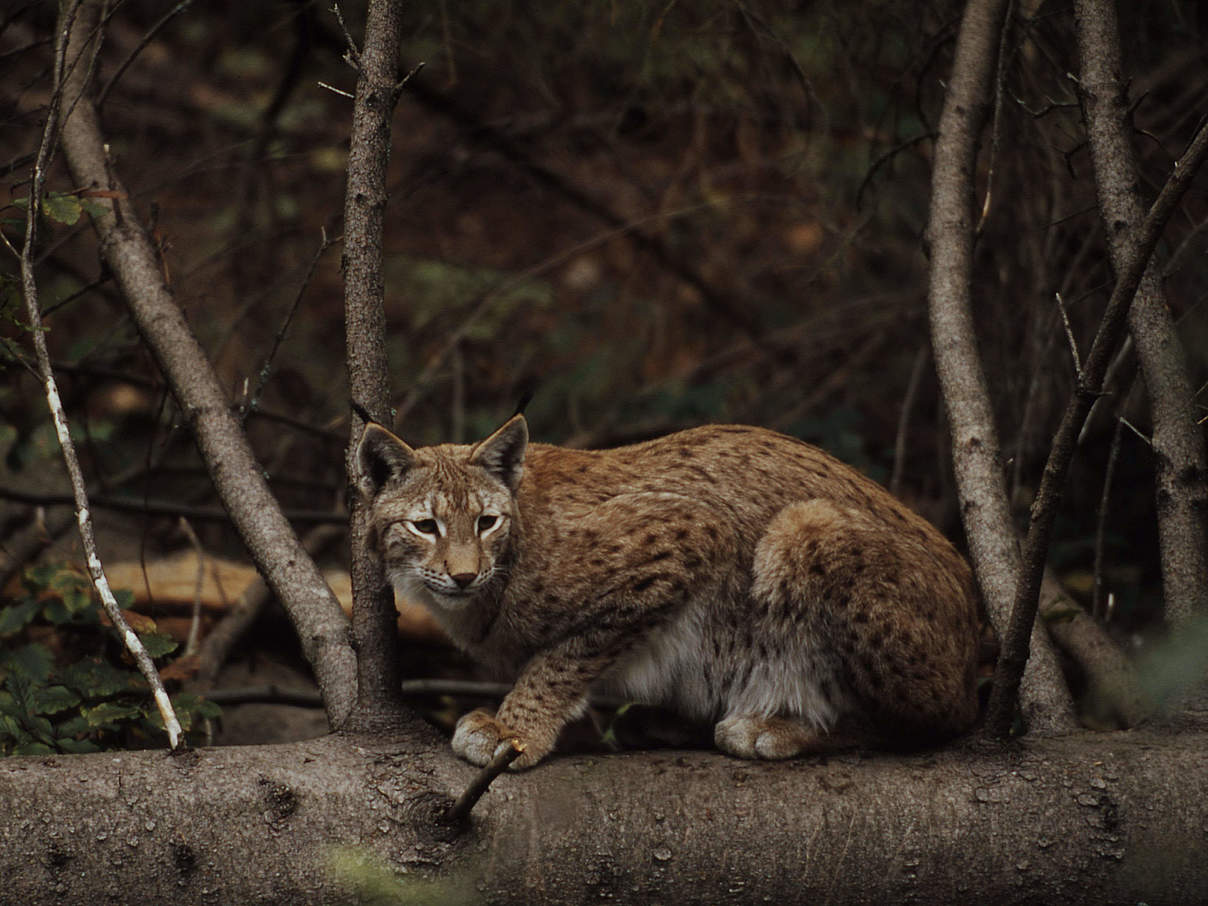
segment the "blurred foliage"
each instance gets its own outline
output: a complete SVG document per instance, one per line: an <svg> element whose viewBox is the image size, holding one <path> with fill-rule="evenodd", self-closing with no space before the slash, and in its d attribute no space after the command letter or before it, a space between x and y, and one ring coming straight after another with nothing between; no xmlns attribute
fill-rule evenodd
<svg viewBox="0 0 1208 906"><path fill-rule="evenodd" d="M882 480L898 464L904 496L954 536L960 527L947 459L948 433L930 365L910 401L905 393L918 351L928 348L925 242L931 150L961 6L957 0L784 0L544 4L475 1L404 5L404 67L425 62L395 111L384 255L392 380L403 435L415 443L471 439L501 422L527 388L538 388L528 412L538 441L611 446L708 420L760 423L818 443ZM158 246L164 273L235 402L268 366L269 382L248 422L249 437L285 506L330 507L344 486L342 438L347 422L339 251L324 255L273 361L267 361L325 230L339 236L351 101L318 85L353 90L343 37L326 3L293 0L253 3L194 3L149 42L109 95L102 118L115 163ZM988 213L976 249L975 314L1013 495L1022 520L1072 380L1070 356L1053 298L1060 291L1081 349L1088 345L1111 282L1076 92L1072 8L1032 0L1015 5L994 131L984 143L976 190ZM52 349L89 476L101 482L146 463L142 492L201 504L214 502L186 431L105 270L60 155L52 172L37 269ZM1144 194L1152 197L1206 105L1208 64L1202 52L1208 6L1189 0L1148 0L1119 5ZM0 24L7 75L0 92L0 158L12 183L0 227L18 244L29 163L41 127L53 4L35 4ZM1107 522L1117 619L1129 629L1147 624L1160 606L1150 449L1130 431L1123 432ZM32 377L12 363L24 353L12 260L2 263L0 423L5 464L0 482L55 491L62 479L39 440L48 421ZM1144 393L1125 394L1137 371L1127 355L1117 368L1112 397L1088 427L1055 542L1062 571L1087 572L1115 415L1147 432ZM1203 176L1168 229L1163 255L1167 288L1197 386L1208 380L1208 269L1203 266L1206 201ZM98 69L108 79L164 10L151 0L128 0L112 16ZM143 519L134 530L167 547L181 542L167 522ZM198 527L207 546L237 545L223 525ZM353 35L363 33L364 4L340 5Z"/></svg>
<svg viewBox="0 0 1208 906"><path fill-rule="evenodd" d="M73 569L47 564L26 571L21 595L0 602L0 755L27 755L88 752L159 744L164 732L163 723L146 683L103 618L99 604L94 600L90 580ZM220 717L219 707L192 694L172 695L172 703L185 734L199 731L204 720ZM156 630L153 621L142 615L132 614L138 636L151 657L162 664L179 647L173 638ZM116 591L119 606L128 607L133 599L129 591Z"/></svg>

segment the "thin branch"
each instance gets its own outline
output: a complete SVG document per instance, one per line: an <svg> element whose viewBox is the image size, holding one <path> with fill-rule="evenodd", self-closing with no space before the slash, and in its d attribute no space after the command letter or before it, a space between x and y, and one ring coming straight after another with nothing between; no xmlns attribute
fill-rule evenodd
<svg viewBox="0 0 1208 906"><path fill-rule="evenodd" d="M272 593L262 576L258 576L240 595L228 612L208 634L199 647L199 672L190 687L208 693L235 645L243 638L272 597ZM320 526L309 532L302 540L303 547L312 558L318 558L338 539L344 537L346 517L342 517L338 525ZM316 699L315 705L321 705L321 699Z"/></svg>
<svg viewBox="0 0 1208 906"><path fill-rule="evenodd" d="M104 104L112 89L121 78L129 67L142 52L169 23L174 18L192 4L193 0L182 0L164 14L150 27L137 44L129 53L103 87L98 94L95 104L98 109L103 108Z"/></svg>
<svg viewBox="0 0 1208 906"><path fill-rule="evenodd" d="M512 738L500 742L492 759L475 777L444 815L444 821L449 824L457 824L466 820L474 806L486 792L492 782L507 769L509 765L525 752L523 744Z"/></svg>
<svg viewBox="0 0 1208 906"><path fill-rule="evenodd" d="M256 383L241 411L241 421L245 421L248 413L258 408L258 403L271 372L272 364L312 279L320 259L332 243L327 236L325 228L321 228L321 243L312 258L292 303L274 336L272 347L257 374Z"/></svg>
<svg viewBox="0 0 1208 906"><path fill-rule="evenodd" d="M1075 374L1078 380L1082 380L1082 366L1076 341L1065 304L1059 291L1055 296L1055 300L1058 307L1075 367Z"/></svg>
<svg viewBox="0 0 1208 906"><path fill-rule="evenodd" d="M68 426L51 365L39 308L33 256L48 161L57 139L60 110L65 91L64 73L68 42L79 6L78 2L65 9L59 22L54 60L54 85L33 174L26 223L24 247L19 255L4 236L0 237L19 260L29 328L43 385L72 488L77 522L90 576L106 613L150 688L168 735L170 749L176 750L182 741L183 732L153 662L139 638L126 621L110 587L97 551L85 481Z"/></svg>
<svg viewBox="0 0 1208 906"><path fill-rule="evenodd" d="M203 521L216 521L227 522L232 520L230 513L221 506L192 506L167 500L125 497L97 494L90 499L93 508L147 515L154 515ZM74 503L73 496L65 493L33 492L11 487L0 487L0 498L31 505L44 506L70 505ZM343 515L326 510L282 510L283 515L291 522L314 525L331 524L341 524L347 519Z"/></svg>
<svg viewBox="0 0 1208 906"><path fill-rule="evenodd" d="M1093 568L1092 614L1098 621L1106 620L1106 601L1104 596L1103 565L1106 540L1106 530L1110 507L1111 490L1116 466L1121 445L1124 420L1122 416L1117 419L1112 435L1107 462L1105 468L1102 490L1096 513L1096 526ZM1132 386L1124 396L1120 408L1122 412L1127 406L1127 402L1133 390Z"/></svg>
<svg viewBox="0 0 1208 906"><path fill-rule="evenodd" d="M196 534L187 519L181 517L178 521L178 525L194 549L197 559L197 567L192 606L192 617L184 651L185 656L197 653L201 619L201 596L205 572L206 558L205 550Z"/></svg>
<svg viewBox="0 0 1208 906"><path fill-rule="evenodd" d="M929 356L929 348L925 346L917 350L901 406L895 440L895 448L893 466L889 487L890 492L896 497L900 497L902 480L904 474L908 431L913 414L914 405Z"/></svg>
<svg viewBox="0 0 1208 906"><path fill-rule="evenodd" d="M1010 734L1020 682L1027 659L1052 525L1075 449L1078 432L1101 388L1107 366L1126 329L1129 310L1164 227L1208 154L1208 120L1201 124L1192 143L1176 165L1137 233L1134 257L1121 272L1084 365L1082 377L1067 407L1055 436L1032 507L1031 520L1022 553L1023 568L1016 591L1009 628L1004 637L987 712L986 728L992 734L1003 738Z"/></svg>

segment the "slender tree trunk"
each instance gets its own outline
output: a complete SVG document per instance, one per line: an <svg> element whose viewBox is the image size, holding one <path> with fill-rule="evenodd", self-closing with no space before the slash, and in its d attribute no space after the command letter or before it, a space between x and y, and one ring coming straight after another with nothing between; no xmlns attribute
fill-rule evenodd
<svg viewBox="0 0 1208 906"><path fill-rule="evenodd" d="M94 193L92 200L107 212L93 221L100 240L100 253L115 277L143 339L152 352L190 426L222 503L262 575L288 612L321 688L330 724L337 727L352 709L355 692L355 659L349 642L348 624L335 597L280 510L203 349L192 332L165 282L158 258L126 190L108 156L96 109L88 93L86 65L71 65L98 36L99 3L86 2L73 21L67 55L69 67L65 86L64 109L70 111L63 128L61 143L76 187Z"/></svg>
<svg viewBox="0 0 1208 906"><path fill-rule="evenodd" d="M972 0L967 5L958 36L954 63L936 143L928 240L930 247L929 303L933 350L952 437L954 466L962 517L976 574L991 620L1000 636L1006 633L1021 567L1018 539L1012 521L993 412L981 363L971 313L972 259L974 237L973 192L979 138L989 107L992 81L1007 4L1006 0ZM1026 724L1034 732L1066 731L1074 726L1071 702L1049 641L1040 626L1032 628L1029 659L1019 700Z"/></svg>
<svg viewBox="0 0 1208 906"><path fill-rule="evenodd" d="M382 264L383 220L387 203L386 176L391 137L391 118L398 95L402 6L391 0L372 0L369 5L363 52L351 51L358 73L346 191L344 250L342 262L345 284L346 353L351 399L379 423L391 425ZM389 720L401 710L400 671L393 592L378 559L368 544L368 512L356 492L349 490L353 624L358 656L358 722ZM359 415L353 415L346 464L349 474L353 475L355 453L364 424Z"/></svg>
<svg viewBox="0 0 1208 906"><path fill-rule="evenodd" d="M1158 526L1166 615L1174 625L1185 625L1194 617L1208 615L1208 462L1203 433L1196 423L1192 384L1156 264L1151 263L1143 278L1128 321L1147 390L1152 420ZM1115 271L1120 274L1138 254L1138 232L1147 207L1141 196L1140 180L1121 68L1121 54L1116 13L1111 0L1076 0L1075 9L1081 73L1079 81L1102 216Z"/></svg>

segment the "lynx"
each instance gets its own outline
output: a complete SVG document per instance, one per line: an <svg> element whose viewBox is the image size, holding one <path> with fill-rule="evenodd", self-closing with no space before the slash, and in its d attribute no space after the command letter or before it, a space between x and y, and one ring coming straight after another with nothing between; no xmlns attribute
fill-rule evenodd
<svg viewBox="0 0 1208 906"><path fill-rule="evenodd" d="M370 508L373 542L397 591L426 605L454 641L474 658L516 679L495 715L479 709L460 718L451 744L459 756L481 766L510 738L524 749L514 768L531 767L552 751L562 727L582 713L590 691L670 708L691 720L712 722L717 749L747 759L782 759L853 743L916 748L966 732L976 718L975 669L979 617L969 568L945 537L874 482L813 446L755 426L707 426L618 449L586 451L529 442L526 420L518 414L477 444L413 448L378 424L368 424L358 447L356 484Z"/></svg>

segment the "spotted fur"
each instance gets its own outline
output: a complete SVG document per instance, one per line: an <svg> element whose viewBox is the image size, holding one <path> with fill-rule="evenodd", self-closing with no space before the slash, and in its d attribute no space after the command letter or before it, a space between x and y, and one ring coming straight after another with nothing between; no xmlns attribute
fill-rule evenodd
<svg viewBox="0 0 1208 906"><path fill-rule="evenodd" d="M358 451L357 484L371 508L373 529L387 573L401 594L426 604L459 646L516 681L495 715L475 710L460 720L452 744L460 756L483 765L503 740L514 737L526 747L516 766L530 767L551 751L564 724L582 712L589 690L608 691L715 723L714 741L721 750L745 758L783 758L857 739L895 746L927 745L967 730L977 714L974 678L978 622L971 576L965 561L933 527L869 479L812 446L761 428L706 426L612 451L583 451L529 443L525 420L517 415L479 444L412 448L380 426L367 426Z"/></svg>

